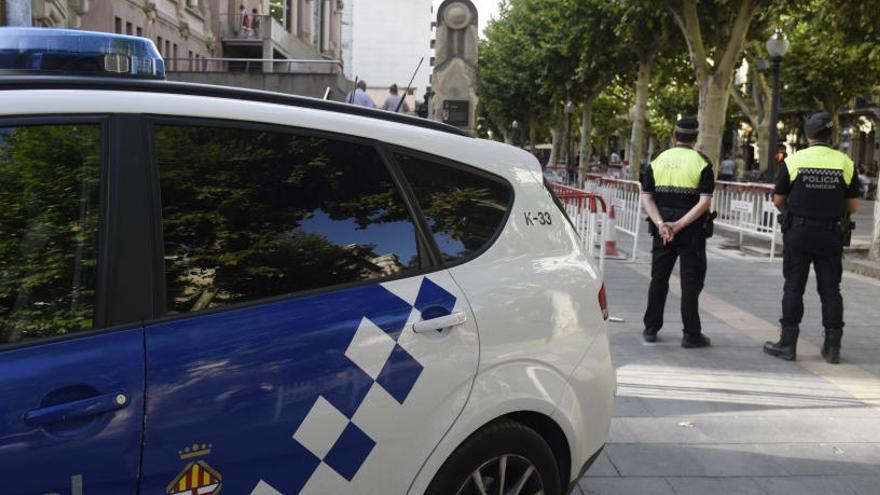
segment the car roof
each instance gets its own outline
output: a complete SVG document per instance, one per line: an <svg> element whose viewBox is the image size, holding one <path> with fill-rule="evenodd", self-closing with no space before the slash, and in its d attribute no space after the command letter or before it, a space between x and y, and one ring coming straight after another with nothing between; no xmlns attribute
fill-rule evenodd
<svg viewBox="0 0 880 495"><path fill-rule="evenodd" d="M0 75L0 116L30 116L52 114L100 114L110 112L137 113L186 118L219 119L300 127L304 124L311 129L380 141L392 146L473 166L502 177L514 184L540 182L541 168L536 158L525 150L494 141L474 138L456 128L434 121L341 103L269 92L195 84L99 77ZM290 112L278 112L279 107L290 107ZM150 98L137 98L138 93L145 94Z"/></svg>
<svg viewBox="0 0 880 495"><path fill-rule="evenodd" d="M277 104L346 114L405 124L461 136L469 136L466 132L454 126L431 120L388 111L363 107L339 102L274 92L224 86L176 82L161 80L109 77L22 75L11 74L7 71L0 71L0 90L32 89L72 89L149 92L223 98Z"/></svg>

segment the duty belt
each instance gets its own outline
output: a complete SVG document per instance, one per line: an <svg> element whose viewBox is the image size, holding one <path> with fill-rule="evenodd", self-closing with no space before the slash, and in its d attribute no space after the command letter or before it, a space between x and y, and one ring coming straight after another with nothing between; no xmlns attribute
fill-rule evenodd
<svg viewBox="0 0 880 495"><path fill-rule="evenodd" d="M792 226L805 226L826 228L831 229L835 229L841 223L841 219L826 219L802 217L792 215Z"/></svg>

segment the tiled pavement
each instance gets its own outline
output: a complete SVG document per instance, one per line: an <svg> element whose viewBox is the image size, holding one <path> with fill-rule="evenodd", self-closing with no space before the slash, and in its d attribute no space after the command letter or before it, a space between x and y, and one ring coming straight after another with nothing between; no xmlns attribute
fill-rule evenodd
<svg viewBox="0 0 880 495"><path fill-rule="evenodd" d="M822 341L818 299L813 278L805 296L806 311L797 363L788 363L762 354L762 341L776 338L782 285L781 262L746 256L724 246L727 241L720 237L710 240L708 284L701 300L704 332L714 340L712 349L686 350L679 346L681 324L677 279L672 281L665 326L656 345L643 344L640 333L650 267L646 239L637 263L615 261L607 263L606 283L612 315L625 319L625 323L611 323L613 353L619 381L617 404L608 445L597 463L579 485L585 495L636 495L880 495L880 281L846 273L843 284L847 320L842 353L844 363L834 367L823 362L817 351Z"/></svg>

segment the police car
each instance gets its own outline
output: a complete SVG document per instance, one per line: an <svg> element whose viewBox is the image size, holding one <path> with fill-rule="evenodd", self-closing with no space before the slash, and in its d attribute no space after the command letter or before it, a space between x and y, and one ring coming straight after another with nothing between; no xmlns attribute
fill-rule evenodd
<svg viewBox="0 0 880 495"><path fill-rule="evenodd" d="M538 162L523 150L472 138L439 123L325 101L271 93L163 81L163 61L149 39L77 31L7 28L0 30L0 254L0 481L3 494L403 494L566 494L600 452L608 432L616 381L610 358L602 278L543 179Z"/></svg>

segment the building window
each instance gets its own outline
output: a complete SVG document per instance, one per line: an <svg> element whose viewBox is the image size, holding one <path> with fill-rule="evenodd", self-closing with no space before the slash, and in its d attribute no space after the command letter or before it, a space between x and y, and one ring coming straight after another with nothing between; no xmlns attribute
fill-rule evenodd
<svg viewBox="0 0 880 495"><path fill-rule="evenodd" d="M175 42L175 44L173 44L172 55L172 65L175 70L177 69L178 50L178 46Z"/></svg>
<svg viewBox="0 0 880 495"><path fill-rule="evenodd" d="M114 32L118 34L122 34L122 19L119 17L115 17Z"/></svg>
<svg viewBox="0 0 880 495"><path fill-rule="evenodd" d="M171 53L171 44L169 40L165 40L165 48L164 57L166 58L170 57Z"/></svg>
<svg viewBox="0 0 880 495"><path fill-rule="evenodd" d="M136 26L136 35L140 37L144 36L143 35L143 31L142 27L138 26L137 28Z"/></svg>
<svg viewBox="0 0 880 495"><path fill-rule="evenodd" d="M163 43L163 39L160 35L158 38L157 36L157 49L160 53L160 55L165 55L162 53Z"/></svg>
<svg viewBox="0 0 880 495"><path fill-rule="evenodd" d="M128 35L132 35L133 33L133 26L131 22L126 22L126 34Z"/></svg>

